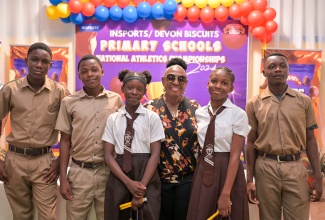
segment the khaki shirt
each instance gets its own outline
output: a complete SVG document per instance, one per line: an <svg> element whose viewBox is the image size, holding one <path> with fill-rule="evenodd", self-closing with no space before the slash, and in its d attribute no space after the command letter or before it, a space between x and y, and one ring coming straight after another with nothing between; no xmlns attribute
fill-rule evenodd
<svg viewBox="0 0 325 220"><path fill-rule="evenodd" d="M118 110L123 104L121 97L116 93L108 91L104 89L103 92L96 97L88 96L83 89L67 97L62 100L61 107L56 125L56 129L61 131L71 136L71 145L70 154L74 159L85 162L91 162L95 163L104 161L104 151L103 153L104 143L102 140L104 129L108 116Z"/></svg>
<svg viewBox="0 0 325 220"><path fill-rule="evenodd" d="M288 88L279 101L275 95L270 92L268 88L258 95L249 100L246 107L246 111L249 119L249 123L253 130L257 130L258 137L254 144L256 149L265 153L276 154L287 154L285 155L294 154L306 149L306 129L316 124L311 98L305 95L288 87Z"/></svg>
<svg viewBox="0 0 325 220"><path fill-rule="evenodd" d="M8 143L18 147L37 148L54 145L58 140L58 132L54 129L61 101L69 92L60 84L46 77L45 83L39 91L35 92L28 82L26 77L7 83L0 91L0 117L1 121L10 111L11 132L6 139Z"/></svg>

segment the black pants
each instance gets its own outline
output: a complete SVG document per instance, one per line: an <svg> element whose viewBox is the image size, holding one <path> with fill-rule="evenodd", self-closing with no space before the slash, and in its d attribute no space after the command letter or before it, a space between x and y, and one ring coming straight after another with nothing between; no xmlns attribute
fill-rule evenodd
<svg viewBox="0 0 325 220"><path fill-rule="evenodd" d="M162 183L161 186L161 205L160 220L186 220L187 213L189 202L191 186L192 180L191 182L190 180L182 183Z"/></svg>

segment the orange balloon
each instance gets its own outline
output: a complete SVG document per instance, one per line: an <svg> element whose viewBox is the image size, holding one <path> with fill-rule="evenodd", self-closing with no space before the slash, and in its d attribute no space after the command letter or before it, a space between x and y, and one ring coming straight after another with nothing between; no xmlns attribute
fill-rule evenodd
<svg viewBox="0 0 325 220"><path fill-rule="evenodd" d="M253 36L258 39L261 38L262 38L266 35L266 31L265 27L261 26L259 26L254 28L253 27L252 34Z"/></svg>
<svg viewBox="0 0 325 220"><path fill-rule="evenodd" d="M276 17L276 13L275 9L271 8L267 8L263 13L265 20L268 21L272 20Z"/></svg>
<svg viewBox="0 0 325 220"><path fill-rule="evenodd" d="M100 5L101 5L102 1L103 0L89 0L89 2L94 3L92 4L96 7Z"/></svg>
<svg viewBox="0 0 325 220"><path fill-rule="evenodd" d="M90 2L86 2L83 4L82 11L81 9L82 14L88 17L91 16L93 16L95 12L95 6Z"/></svg>
<svg viewBox="0 0 325 220"><path fill-rule="evenodd" d="M267 21L265 25L266 31L268 33L274 33L277 29L278 26L277 23L273 20L269 21Z"/></svg>
<svg viewBox="0 0 325 220"><path fill-rule="evenodd" d="M200 16L200 10L197 6L193 6L187 9L187 17L189 21L194 22L192 21L197 21Z"/></svg>
<svg viewBox="0 0 325 220"><path fill-rule="evenodd" d="M258 10L255 10L251 12L248 16L248 24L251 26L256 27L261 25L262 23L263 25L264 20L264 16L262 12Z"/></svg>
<svg viewBox="0 0 325 220"><path fill-rule="evenodd" d="M136 6L140 3L146 1L144 0L131 0L132 3Z"/></svg>
<svg viewBox="0 0 325 220"><path fill-rule="evenodd" d="M266 33L266 35L260 38L259 39L261 43L266 43L266 44L272 41L272 34L268 33Z"/></svg>
<svg viewBox="0 0 325 220"><path fill-rule="evenodd" d="M268 4L267 0L253 0L253 5L255 10L260 10L258 11L264 12Z"/></svg>
<svg viewBox="0 0 325 220"><path fill-rule="evenodd" d="M227 20L227 19L229 15L228 8L222 5L218 6L215 10L215 18L219 21L223 21Z"/></svg>
<svg viewBox="0 0 325 220"><path fill-rule="evenodd" d="M117 0L102 0L103 5L107 7L108 8L109 8L115 5L116 1Z"/></svg>
<svg viewBox="0 0 325 220"><path fill-rule="evenodd" d="M240 6L238 4L234 4L230 6L229 9L229 16L233 19L239 19L241 16Z"/></svg>
<svg viewBox="0 0 325 220"><path fill-rule="evenodd" d="M200 10L200 18L202 22L207 23L211 23L214 19L214 9L209 6L206 6Z"/></svg>
<svg viewBox="0 0 325 220"><path fill-rule="evenodd" d="M253 3L250 1L245 1L247 2L243 2L240 6L241 15L244 16L248 16L254 9Z"/></svg>
<svg viewBox="0 0 325 220"><path fill-rule="evenodd" d="M120 8L124 8L130 4L130 0L117 0L117 4Z"/></svg>
<svg viewBox="0 0 325 220"><path fill-rule="evenodd" d="M158 1L156 0L144 0L147 2L152 6Z"/></svg>
<svg viewBox="0 0 325 220"><path fill-rule="evenodd" d="M248 17L241 16L240 21L243 25L248 25Z"/></svg>
<svg viewBox="0 0 325 220"><path fill-rule="evenodd" d="M71 0L68 4L69 8L72 13L79 13L81 11L83 4L78 0Z"/></svg>

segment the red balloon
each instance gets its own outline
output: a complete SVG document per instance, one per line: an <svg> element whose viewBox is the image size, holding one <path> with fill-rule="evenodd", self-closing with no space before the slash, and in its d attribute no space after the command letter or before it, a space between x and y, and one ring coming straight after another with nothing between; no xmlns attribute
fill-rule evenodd
<svg viewBox="0 0 325 220"><path fill-rule="evenodd" d="M248 29L250 33L252 33L253 27L251 26L249 26Z"/></svg>
<svg viewBox="0 0 325 220"><path fill-rule="evenodd" d="M102 0L102 1L105 7L106 6L108 8L109 8L115 5L116 1L117 0Z"/></svg>
<svg viewBox="0 0 325 220"><path fill-rule="evenodd" d="M248 17L241 16L240 21L243 25L248 25Z"/></svg>
<svg viewBox="0 0 325 220"><path fill-rule="evenodd" d="M132 3L137 6L139 3L144 2L144 0L131 0Z"/></svg>
<svg viewBox="0 0 325 220"><path fill-rule="evenodd" d="M215 10L215 18L219 21L223 21L227 20L228 16L229 16L228 9L228 8L222 5L218 6Z"/></svg>
<svg viewBox="0 0 325 220"><path fill-rule="evenodd" d="M248 16L254 9L253 3L250 1L245 1L247 2L243 2L240 6L241 15L244 16Z"/></svg>
<svg viewBox="0 0 325 220"><path fill-rule="evenodd" d="M72 13L79 13L81 11L83 4L78 0L71 0L68 4L69 8Z"/></svg>
<svg viewBox="0 0 325 220"><path fill-rule="evenodd" d="M120 8L124 8L130 4L130 0L117 0L117 4Z"/></svg>
<svg viewBox="0 0 325 220"><path fill-rule="evenodd" d="M213 21L214 19L214 9L209 6L205 6L207 7L202 8L200 12L200 19L203 21L201 22L208 23L209 23Z"/></svg>
<svg viewBox="0 0 325 220"><path fill-rule="evenodd" d="M194 22L192 21L197 21L200 16L200 10L197 6L193 6L187 9L187 16L188 20Z"/></svg>
<svg viewBox="0 0 325 220"><path fill-rule="evenodd" d="M160 3L165 4L163 3L167 0L159 0Z"/></svg>
<svg viewBox="0 0 325 220"><path fill-rule="evenodd" d="M103 0L89 0L89 2L90 2L96 7L100 5L101 5L102 1Z"/></svg>
<svg viewBox="0 0 325 220"><path fill-rule="evenodd" d="M261 26L260 26L253 28L252 33L253 36L258 39L262 38L266 35L266 31L265 27Z"/></svg>
<svg viewBox="0 0 325 220"><path fill-rule="evenodd" d="M178 21L182 21L186 18L187 14L187 8L184 6L180 4L179 3L177 11L174 14L174 18Z"/></svg>
<svg viewBox="0 0 325 220"><path fill-rule="evenodd" d="M263 14L266 21L268 21L272 20L276 17L276 13L275 9L271 8L267 8L264 12Z"/></svg>
<svg viewBox="0 0 325 220"><path fill-rule="evenodd" d="M253 5L255 10L260 10L258 11L264 12L268 4L267 0L254 0L253 3Z"/></svg>
<svg viewBox="0 0 325 220"><path fill-rule="evenodd" d="M146 2L147 2L152 6L158 1L156 0L146 0Z"/></svg>
<svg viewBox="0 0 325 220"><path fill-rule="evenodd" d="M230 6L229 9L229 16L233 19L239 19L241 16L240 6L238 4L234 4Z"/></svg>
<svg viewBox="0 0 325 220"><path fill-rule="evenodd" d="M266 43L266 44L272 41L272 34L266 33L266 35L260 38L259 39L261 43Z"/></svg>
<svg viewBox="0 0 325 220"><path fill-rule="evenodd" d="M265 25L266 31L268 33L274 33L277 29L278 26L277 23L273 20L269 21L267 21Z"/></svg>
<svg viewBox="0 0 325 220"><path fill-rule="evenodd" d="M82 11L81 9L82 14L88 17L91 16L93 16L95 12L95 6L90 2L86 2L83 4Z"/></svg>
<svg viewBox="0 0 325 220"><path fill-rule="evenodd" d="M255 10L251 12L248 16L248 24L251 26L256 27L262 25L264 21L264 17L262 12L258 10Z"/></svg>

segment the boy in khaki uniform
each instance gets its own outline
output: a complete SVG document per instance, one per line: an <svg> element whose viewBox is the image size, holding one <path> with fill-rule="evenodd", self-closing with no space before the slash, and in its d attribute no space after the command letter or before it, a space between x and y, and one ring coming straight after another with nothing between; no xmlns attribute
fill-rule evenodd
<svg viewBox="0 0 325 220"><path fill-rule="evenodd" d="M79 91L74 94L63 99L56 126L56 129L61 131L60 160L60 191L63 198L67 200L67 219L75 220L78 219L86 219L94 202L97 219L104 219L104 206L105 188L109 172L104 163L104 144L102 137L106 121L109 115L117 111L123 104L121 97L116 93L108 91L101 85L101 80L103 73L102 65L99 59L92 55L85 55L78 64L78 74L84 85L83 90ZM67 173L68 162L70 155L72 158L72 164L68 174Z"/></svg>
<svg viewBox="0 0 325 220"><path fill-rule="evenodd" d="M0 121L10 112L10 117L12 130L6 139L9 144L9 149L5 157L5 161L0 161L0 180L5 182L4 186L7 197L13 213L13 219L22 220L29 220L33 219L33 201L38 209L38 219L50 220L55 219L56 203L56 182L59 175L59 160L52 160L53 156L51 150L51 146L57 142L58 132L54 130L56 121L60 106L61 101L69 92L60 84L48 78L47 74L52 64L52 52L48 46L42 43L35 43L29 47L25 61L28 68L28 73L26 77L15 80L8 83L0 90Z"/></svg>

